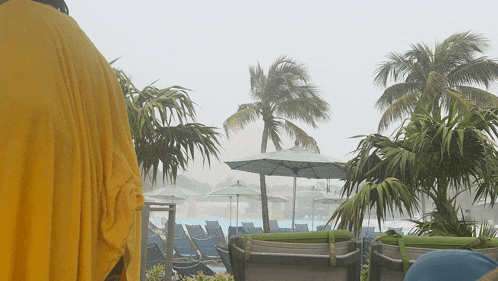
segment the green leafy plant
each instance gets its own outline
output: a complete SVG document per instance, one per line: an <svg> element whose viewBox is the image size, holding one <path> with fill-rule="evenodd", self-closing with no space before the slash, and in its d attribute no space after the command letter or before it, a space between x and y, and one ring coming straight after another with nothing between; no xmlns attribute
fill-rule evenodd
<svg viewBox="0 0 498 281"><path fill-rule="evenodd" d="M146 271L146 281L160 281L164 279L165 275L165 270L164 265L160 264L160 265L155 266Z"/></svg>
<svg viewBox="0 0 498 281"><path fill-rule="evenodd" d="M357 194L344 203L335 211L330 220L335 219L341 228L347 227L358 233L365 211L376 207L376 215L381 229L381 222L394 209L401 212L406 211L411 217L411 212L418 208L417 195L423 194L429 197L435 203L435 210L432 214L432 221L427 223L423 222L418 223L419 229L418 234L460 236L473 236L473 228L457 216L456 197L465 191L474 193L474 202L484 198L489 198L492 207L498 196L497 188L498 176L498 155L497 146L494 141L498 135L498 109L482 109L474 108L465 114L458 111L456 101L449 105L448 116L443 116L441 107L436 112L432 103L419 105L418 109L395 133L393 139L377 134L366 136L360 142L356 151L357 155L342 166L346 175L342 193L349 196L356 190ZM457 195L450 197L450 191L455 191Z"/></svg>
<svg viewBox="0 0 498 281"><path fill-rule="evenodd" d="M159 165L162 164L163 176L175 181L179 171L184 171L196 155L200 155L204 162L210 163L212 157L218 159L219 153L219 139L220 133L216 132L218 128L206 126L197 122L196 117L195 104L188 95L188 89L178 86L172 86L167 88L159 89L152 84L140 90L136 88L129 77L121 70L113 68L119 82L124 95L133 142L139 164L144 176L152 172L152 181L155 183Z"/></svg>
<svg viewBox="0 0 498 281"><path fill-rule="evenodd" d="M202 272L198 272L200 273L192 277L188 277L188 278L184 280L189 281L234 281L234 277L231 275L225 272L222 272L217 274L213 276L207 276L202 273Z"/></svg>

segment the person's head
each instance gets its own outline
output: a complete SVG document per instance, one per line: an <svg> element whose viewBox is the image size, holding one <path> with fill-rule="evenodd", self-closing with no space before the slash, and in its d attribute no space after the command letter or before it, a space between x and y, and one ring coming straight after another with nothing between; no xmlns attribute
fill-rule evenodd
<svg viewBox="0 0 498 281"><path fill-rule="evenodd" d="M32 0L34 1L52 6L53 7L59 11L66 14L67 15L69 15L68 8L64 0ZM8 0L0 0L0 5L4 3L10 1Z"/></svg>
<svg viewBox="0 0 498 281"><path fill-rule="evenodd" d="M53 7L61 12L67 14L65 15L69 15L69 13L68 8L64 0L32 0L34 1L52 6Z"/></svg>

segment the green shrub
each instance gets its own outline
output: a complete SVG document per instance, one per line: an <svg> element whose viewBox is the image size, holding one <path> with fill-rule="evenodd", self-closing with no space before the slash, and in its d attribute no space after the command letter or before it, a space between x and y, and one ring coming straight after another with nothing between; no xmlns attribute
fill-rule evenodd
<svg viewBox="0 0 498 281"><path fill-rule="evenodd" d="M189 277L186 279L184 280L189 281L234 281L234 277L231 275L225 272L222 272L213 276L206 276L201 272L198 273L200 274L193 276L195 277Z"/></svg>
<svg viewBox="0 0 498 281"><path fill-rule="evenodd" d="M146 271L146 281L159 281L163 280L165 276L164 269L164 265L160 264L158 265L153 267Z"/></svg>

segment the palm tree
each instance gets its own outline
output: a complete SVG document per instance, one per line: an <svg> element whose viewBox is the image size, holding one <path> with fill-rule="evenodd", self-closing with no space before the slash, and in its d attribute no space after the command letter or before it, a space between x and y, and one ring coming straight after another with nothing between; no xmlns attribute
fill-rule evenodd
<svg viewBox="0 0 498 281"><path fill-rule="evenodd" d="M419 223L422 232L445 234L457 236L467 236L472 233L466 223L458 219L458 209L455 202L456 197L463 192L471 190L474 194L474 202L482 198L490 198L493 205L498 195L497 183L498 171L498 152L494 141L498 136L498 109L482 109L474 108L465 114L458 112L456 101L450 104L448 114L443 116L441 108L435 113L433 104L421 105L417 108L418 113L412 113L409 122L398 130L393 139L377 134L366 136L360 142L354 158L344 165L346 173L343 194L349 195L358 190L362 183L366 182L362 190L335 211L331 219L339 220L342 227L353 227L359 218L363 216L364 211L375 206L379 223L394 208L400 211L406 210L410 216L417 205L415 194L423 193L433 200L436 207L433 215L436 221L428 223ZM457 191L456 196L450 197L449 189Z"/></svg>
<svg viewBox="0 0 498 281"><path fill-rule="evenodd" d="M434 50L425 44L418 44L412 45L410 50L402 54L392 52L387 55L389 61L381 63L375 72L376 74L374 81L376 85L386 87L388 80L392 79L395 83L385 89L375 106L384 113L379 123L378 131L382 132L392 123L408 116L416 107L417 102L434 101L435 113L440 106L446 109L452 101L457 102L459 111L468 112L472 107L489 108L498 106L498 97L475 86L483 86L487 89L498 78L498 64L496 60L478 56L486 51L489 47L488 41L481 35L468 32L454 34L441 43L436 43Z"/></svg>
<svg viewBox="0 0 498 281"><path fill-rule="evenodd" d="M194 103L189 97L185 88L177 86L160 89L150 85L141 90L137 89L126 74L121 70L114 68L125 97L132 138L137 156L138 163L141 167L143 178L152 171L152 183L156 181L159 166L162 162L163 176L175 182L178 171L186 170L188 163L194 160L195 152L199 152L203 160L210 164L211 157L218 159L219 134L214 127L209 127L196 122Z"/></svg>
<svg viewBox="0 0 498 281"><path fill-rule="evenodd" d="M266 75L259 64L249 68L250 76L251 94L255 102L240 105L237 112L225 120L224 128L228 138L231 132L236 133L250 123L259 119L263 120L264 126L261 147L261 153L266 152L268 141L270 139L277 150L282 149L280 135L284 130L289 136L298 140L304 147L319 152L316 141L290 120L297 120L317 128L316 122L329 120L329 104L319 96L317 88L309 82L310 78L305 65L283 55L275 60ZM260 175L263 226L265 232L269 232L269 224L265 177L264 175Z"/></svg>

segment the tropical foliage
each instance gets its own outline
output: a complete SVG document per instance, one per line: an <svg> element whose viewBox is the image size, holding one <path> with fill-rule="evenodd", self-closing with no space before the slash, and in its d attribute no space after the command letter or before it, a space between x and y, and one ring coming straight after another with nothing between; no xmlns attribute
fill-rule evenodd
<svg viewBox="0 0 498 281"><path fill-rule="evenodd" d="M233 275L231 275L225 272L221 272L213 276L207 276L205 275L201 272L198 273L198 274L192 277L188 277L184 280L189 281L233 281L234 279Z"/></svg>
<svg viewBox="0 0 498 281"><path fill-rule="evenodd" d="M160 281L164 280L165 274L165 269L164 265L160 264L155 266L154 266L147 270L146 273L146 281Z"/></svg>
<svg viewBox="0 0 498 281"><path fill-rule="evenodd" d="M290 120L296 120L317 128L316 121L325 121L329 119L329 104L319 96L319 90L309 82L310 78L305 65L283 55L275 60L266 74L259 64L249 68L250 75L251 95L255 102L240 105L237 112L224 121L225 132L229 138L231 133L236 133L244 128L249 124L258 120L262 119L264 124L261 148L261 152L266 152L269 139L278 151L282 148L281 133L285 131L290 136L299 141L303 147L313 150L318 151L318 147L315 140ZM263 224L265 232L269 232L269 224L265 177L261 174L260 178Z"/></svg>
<svg viewBox="0 0 498 281"><path fill-rule="evenodd" d="M121 70L114 68L125 97L131 133L138 161L144 176L152 172L153 181L155 181L160 163L162 163L163 177L167 177L174 181L179 171L185 170L189 162L194 160L197 151L205 162L210 163L212 157L218 159L219 135L215 128L196 122L195 104L189 97L185 88L177 86L159 89L152 84L140 90L135 87L128 76Z"/></svg>
<svg viewBox="0 0 498 281"><path fill-rule="evenodd" d="M410 50L402 54L392 52L387 55L388 61L380 64L376 71L375 84L386 88L388 81L392 80L395 84L388 86L376 103L376 107L384 113L379 123L378 132L383 131L392 123L408 116L412 111L416 110L416 105L420 102L426 103L432 100L435 111L440 107L447 109L452 102L456 102L458 111L469 112L473 107L490 108L498 106L498 97L475 86L483 86L487 88L498 78L498 64L496 60L481 56L490 46L483 36L469 32L453 34L442 42L436 44L433 50L426 44L418 44L412 45Z"/></svg>
<svg viewBox="0 0 498 281"><path fill-rule="evenodd" d="M482 109L474 108L465 114L457 109L458 103L454 102L449 105L448 115L444 116L440 107L436 112L432 103L425 107L420 104L416 113L412 113L406 124L400 127L392 139L378 134L363 136L355 152L356 156L344 165L346 174L343 194L349 195L358 190L362 183L366 182L360 192L337 209L330 220L340 219L340 225L355 225L363 213L361 211L375 204L377 217L379 222L385 218L386 214L395 208L400 211L404 210L409 214L418 207L415 194L425 194L435 202L435 212L431 215L441 223L432 225L421 232L429 232L434 234L438 231L457 236L465 236L469 234L470 225L457 219L456 197L463 192L471 190L474 195L474 201L484 198L490 198L492 205L497 198L498 154L494 140L498 135L498 109ZM454 197L449 196L449 189L457 191ZM458 226L448 226L452 222ZM353 199L357 200L356 204L351 203ZM461 228L462 223L467 226ZM439 225L439 230L434 230Z"/></svg>
<svg viewBox="0 0 498 281"><path fill-rule="evenodd" d="M379 228L381 228L381 221L384 220L388 213L397 210L406 210L409 215L413 215L413 211L416 207L414 194L408 187L395 178L388 178L379 184L371 182L367 182L359 192L336 209L329 222L334 219L338 219L338 227L341 229L348 229L358 235L360 231L367 211L370 213L374 209L377 216Z"/></svg>

